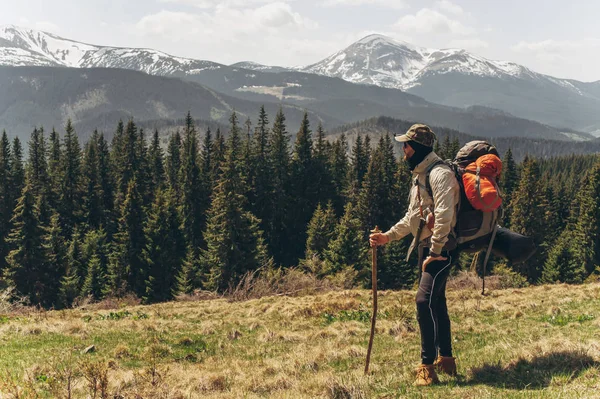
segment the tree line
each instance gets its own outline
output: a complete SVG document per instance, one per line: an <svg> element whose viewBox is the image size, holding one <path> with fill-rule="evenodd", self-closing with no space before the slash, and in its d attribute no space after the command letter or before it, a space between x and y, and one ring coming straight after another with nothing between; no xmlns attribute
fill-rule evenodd
<svg viewBox="0 0 600 399"><path fill-rule="evenodd" d="M313 131L306 113L292 144L282 109L271 124L263 106L255 125L249 119L242 123L233 111L226 134L208 129L200 135L189 112L182 130L171 135L164 149L157 129L150 137L132 121L118 123L110 144L103 134L95 131L82 148L70 120L62 137L53 129L48 138L42 127L34 129L28 143L28 157L24 161L23 146L17 136L11 143L4 131L0 144L0 286L16 288L16 294L44 307L68 307L81 298L100 299L134 293L146 303L164 301L199 289L223 292L236 285L247 272L297 266L325 278L341 273L351 274L356 284L369 284L368 233L376 224L384 231L401 218L407 207L411 175L405 162L394 155L394 140L389 134L376 138L360 134L350 149L343 133L331 142L320 124ZM504 155L504 170L501 181L507 213L503 224L520 233L533 236L539 252L524 265L511 265L531 282L580 282L594 277L599 263L600 165L596 156L574 156L542 161L529 157L517 165L510 149ZM379 250L379 285L386 289L412 286L418 276L414 259L404 260L410 237ZM435 149L443 158L452 158L462 143L447 136Z"/></svg>

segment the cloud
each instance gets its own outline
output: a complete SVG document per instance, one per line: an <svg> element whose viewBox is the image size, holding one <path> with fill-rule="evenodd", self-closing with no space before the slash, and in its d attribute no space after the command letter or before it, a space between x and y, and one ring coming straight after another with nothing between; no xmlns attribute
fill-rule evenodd
<svg viewBox="0 0 600 399"><path fill-rule="evenodd" d="M593 48L600 48L600 39L592 39L588 38L575 41L571 40L551 40L553 39L535 42L528 42L522 41L515 45L511 46L511 50L521 53L530 53L532 52L540 54L553 54L570 53Z"/></svg>
<svg viewBox="0 0 600 399"><path fill-rule="evenodd" d="M242 9L220 6L214 9L191 12L170 11L164 10L142 17L131 29L131 33L136 35L139 40L169 53L190 58L210 60L223 63L230 63L246 60L288 66L307 63L307 58L312 59L315 55L335 50L336 43L333 37L322 37L317 23L294 10L291 4L279 1L252 8Z"/></svg>
<svg viewBox="0 0 600 399"><path fill-rule="evenodd" d="M462 7L449 1L450 0L440 0L435 3L435 7L441 10L449 13L455 15L459 16L464 15L464 11Z"/></svg>
<svg viewBox="0 0 600 399"><path fill-rule="evenodd" d="M454 39L449 42L449 46L455 48L459 48L468 50L476 52L477 51L489 48L489 43L481 39L477 38L467 38L465 39Z"/></svg>
<svg viewBox="0 0 600 399"><path fill-rule="evenodd" d="M359 6L368 5L377 6L385 8L397 9L398 10L408 8L408 7L403 1L399 0L326 0L322 5L326 7L347 6Z"/></svg>
<svg viewBox="0 0 600 399"><path fill-rule="evenodd" d="M55 33L60 32L59 26L51 22L47 21L41 21L33 22L26 18L19 18L19 26L26 26L36 30L38 30L51 33Z"/></svg>
<svg viewBox="0 0 600 399"><path fill-rule="evenodd" d="M282 0L163 0L159 0L160 3L172 3L185 5L192 6L203 9L208 9L220 7L243 8L250 8L257 5L262 4L268 4L281 2ZM295 0L284 0L282 1L288 2Z"/></svg>
<svg viewBox="0 0 600 399"><path fill-rule="evenodd" d="M403 16L394 24L394 28L400 31L410 33L412 32L420 34L450 34L464 36L476 34L473 28L466 26L458 20L452 19L438 11L426 8L423 8L416 13Z"/></svg>

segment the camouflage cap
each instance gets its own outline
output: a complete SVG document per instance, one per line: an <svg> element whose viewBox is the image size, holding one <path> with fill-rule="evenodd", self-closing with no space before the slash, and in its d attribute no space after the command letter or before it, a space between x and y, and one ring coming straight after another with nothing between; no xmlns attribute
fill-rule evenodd
<svg viewBox="0 0 600 399"><path fill-rule="evenodd" d="M429 147L433 147L436 140L436 137L434 133L427 125L421 124L413 124L408 130L405 134L401 135L395 136L395 141L401 142L414 141L425 146Z"/></svg>

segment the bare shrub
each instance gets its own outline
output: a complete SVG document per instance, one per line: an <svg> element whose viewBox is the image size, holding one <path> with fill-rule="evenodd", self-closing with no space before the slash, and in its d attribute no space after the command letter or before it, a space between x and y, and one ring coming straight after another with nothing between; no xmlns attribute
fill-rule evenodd
<svg viewBox="0 0 600 399"><path fill-rule="evenodd" d="M18 296L16 292L14 287L8 287L0 291L0 314L6 314L25 313L30 311L34 308L29 307L27 298Z"/></svg>
<svg viewBox="0 0 600 399"><path fill-rule="evenodd" d="M100 301L95 302L91 297L85 297L77 299L73 305L73 308L77 308L81 310L108 310L119 309L127 307L137 306L141 303L141 299L131 293L130 293L121 297L110 296Z"/></svg>
<svg viewBox="0 0 600 399"><path fill-rule="evenodd" d="M83 373L84 377L87 382L87 385L91 398L95 399L97 397L104 399L108 399L108 367L106 363L102 362L84 362L82 365Z"/></svg>
<svg viewBox="0 0 600 399"><path fill-rule="evenodd" d="M220 298L220 295L215 292L211 291L196 289L192 293L188 294L179 294L175 296L175 300L179 302L194 302L199 301L212 300Z"/></svg>
<svg viewBox="0 0 600 399"><path fill-rule="evenodd" d="M327 389L327 397L331 399L364 399L367 397L363 390L359 387L353 384L349 384L335 380L328 382Z"/></svg>
<svg viewBox="0 0 600 399"><path fill-rule="evenodd" d="M281 268L267 267L252 272L246 273L238 284L226 291L225 296L231 301L240 301L259 298L266 296L299 296L315 294L344 288L351 283L347 282L352 275L345 271L343 276L338 279L331 278L319 279L317 275L313 273L304 271L299 268L295 267L285 269Z"/></svg>

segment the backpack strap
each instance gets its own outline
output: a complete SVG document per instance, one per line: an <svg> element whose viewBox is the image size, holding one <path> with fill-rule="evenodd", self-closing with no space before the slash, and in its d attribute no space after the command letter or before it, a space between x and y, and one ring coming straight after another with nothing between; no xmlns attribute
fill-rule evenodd
<svg viewBox="0 0 600 399"><path fill-rule="evenodd" d="M426 174L425 183L426 189L431 198L433 199L433 195L432 188L430 182L430 175L432 170L439 165L446 165L446 162L440 159L428 166L426 170Z"/></svg>

